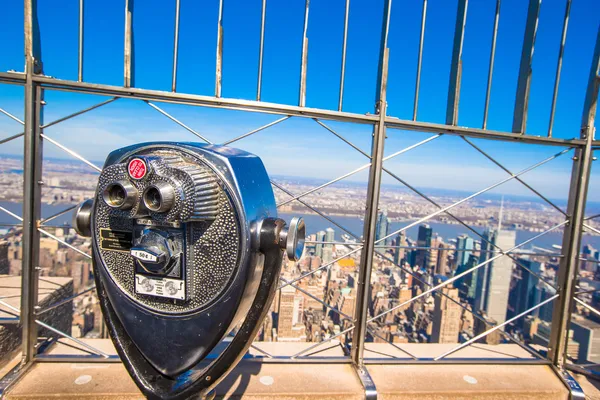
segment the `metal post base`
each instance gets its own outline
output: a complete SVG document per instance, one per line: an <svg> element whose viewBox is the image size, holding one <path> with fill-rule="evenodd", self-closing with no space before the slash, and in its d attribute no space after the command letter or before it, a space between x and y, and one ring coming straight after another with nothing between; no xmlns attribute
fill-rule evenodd
<svg viewBox="0 0 600 400"><path fill-rule="evenodd" d="M580 399L585 399L586 396L582 388L577 381L566 369L560 368L553 366L552 369L567 388L569 391L569 397L571 400ZM566 367L569 368L569 366Z"/></svg>
<svg viewBox="0 0 600 400"><path fill-rule="evenodd" d="M3 377L0 380L0 400L5 398L8 393L21 378L23 377L33 364L33 361L28 363L20 363L17 365Z"/></svg>
<svg viewBox="0 0 600 400"><path fill-rule="evenodd" d="M353 365L356 373L364 388L365 392L365 400L377 400L377 390L374 382L365 366Z"/></svg>

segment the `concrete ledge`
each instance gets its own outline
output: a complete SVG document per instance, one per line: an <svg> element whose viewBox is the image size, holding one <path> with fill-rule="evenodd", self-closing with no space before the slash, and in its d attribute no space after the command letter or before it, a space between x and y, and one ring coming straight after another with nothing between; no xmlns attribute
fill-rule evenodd
<svg viewBox="0 0 600 400"><path fill-rule="evenodd" d="M443 399L447 398L458 399L528 399L563 400L568 399L569 394L566 388L549 367L540 365L483 365L461 364L459 365L369 365L368 369L377 388L378 394L378 399Z"/></svg>
<svg viewBox="0 0 600 400"><path fill-rule="evenodd" d="M568 391L549 367L541 365L482 365L460 363L451 365L413 364L369 364L367 368L377 388L379 399L481 399L540 399L549 400L568 399ZM364 399L364 390L351 364L277 363L261 362L257 360L243 360L217 388L217 398L240 399L288 399L301 400L313 398L328 399ZM36 364L8 394L7 399L49 399L53 398L116 399L144 399L121 363L60 363L46 362ZM264 350L276 356L295 353L311 343L256 343ZM521 358L522 354L509 347L494 346L494 348L472 348L470 352L479 351L479 355L489 359L493 350L499 358ZM87 354L80 349L62 340L50 350L49 354ZM437 355L443 346L437 346L427 349L425 345L408 347L420 356ZM342 354L339 346L325 346L314 355L339 358ZM90 344L110 354L115 352L110 340L84 340ZM371 346L378 356L382 349L377 346ZM476 354L463 353L462 357ZM402 356L393 354L391 358ZM593 387L588 384L586 389Z"/></svg>
<svg viewBox="0 0 600 400"><path fill-rule="evenodd" d="M217 397L232 399L242 398L247 399L275 398L280 399L307 399L311 398L330 399L344 399L359 400L364 399L364 391L351 366L347 364L326 365L264 364L253 362L242 362L217 388ZM60 398L111 399L144 399L121 363L104 364L40 363L35 365L19 383L10 392L6 399L39 399Z"/></svg>
<svg viewBox="0 0 600 400"><path fill-rule="evenodd" d="M368 369L376 385L380 399L447 399L524 399L565 400L569 398L567 390L549 368L544 366L454 365L370 365ZM217 397L232 399L307 399L311 398L328 399L364 399L364 391L351 366L347 364L275 364L251 362L242 362L217 388ZM8 395L8 399L82 398L89 399L144 399L120 363L107 364L41 363L35 365Z"/></svg>

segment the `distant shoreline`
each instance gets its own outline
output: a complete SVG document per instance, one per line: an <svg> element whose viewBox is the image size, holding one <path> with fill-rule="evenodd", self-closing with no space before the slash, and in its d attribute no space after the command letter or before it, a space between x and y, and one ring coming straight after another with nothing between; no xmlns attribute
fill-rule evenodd
<svg viewBox="0 0 600 400"><path fill-rule="evenodd" d="M364 221L364 216L356 213L343 213L329 212L325 215L329 217L354 218ZM280 211L280 213L287 214L299 214L304 215L319 216L319 214L309 209L300 211L290 210ZM459 222L452 220L441 221L433 218L423 222L424 224L433 222L435 223L453 226L462 226ZM54 202L52 203L42 202L42 204L51 207L62 207L67 208L75 205L78 203L66 202ZM397 223L414 222L422 217L405 218L407 217L393 217L395 218L390 218L393 223ZM513 229L531 233L540 233L544 231L544 229L538 228L532 228L524 225ZM473 228L481 228L483 229L494 226L487 224L488 225L469 224L467 221L467 225ZM0 201L15 204L22 204L20 200L14 200L0 199ZM585 235L595 237L600 236L600 234L590 231L582 233ZM561 227L554 230L554 232L562 232L565 230Z"/></svg>

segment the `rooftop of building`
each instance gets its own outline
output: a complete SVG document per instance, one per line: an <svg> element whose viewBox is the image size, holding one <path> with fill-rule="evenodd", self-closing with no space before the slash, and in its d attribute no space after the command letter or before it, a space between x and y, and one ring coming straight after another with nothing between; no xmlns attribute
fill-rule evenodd
<svg viewBox="0 0 600 400"><path fill-rule="evenodd" d="M575 315L572 319L571 323L573 324L577 324L590 329L593 330L599 330L600 328L600 323L594 321L588 318L582 318Z"/></svg>
<svg viewBox="0 0 600 400"><path fill-rule="evenodd" d="M20 276L0 275L0 288L2 292L2 301L10 306L14 308L19 309L21 305L21 287L22 281ZM74 280L70 277L40 277L38 282L38 303L43 304L45 300L59 289L64 287ZM7 318L13 316L0 310L0 318Z"/></svg>

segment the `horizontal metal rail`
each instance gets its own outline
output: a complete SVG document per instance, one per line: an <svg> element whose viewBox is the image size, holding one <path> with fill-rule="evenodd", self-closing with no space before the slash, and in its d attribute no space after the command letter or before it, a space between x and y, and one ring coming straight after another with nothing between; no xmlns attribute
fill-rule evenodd
<svg viewBox="0 0 600 400"><path fill-rule="evenodd" d="M315 356L292 359L286 356L258 357L249 356L242 359L241 363L290 364L288 363L301 364L351 364L351 359L348 357L329 357ZM111 355L108 357L104 357L91 354L89 355L50 354L42 354L35 357L36 362L53 363L120 363L122 362L118 355ZM209 361L211 358L207 358Z"/></svg>
<svg viewBox="0 0 600 400"><path fill-rule="evenodd" d="M45 88L63 91L71 91L85 93L92 93L124 98L136 98L142 100L239 110L313 118L368 124L378 123L379 116L372 114L360 114L305 107L294 106L250 100L220 98L208 96L161 91L63 80L45 76L34 76L33 80ZM390 116L386 116L385 123L388 128L454 135L462 135L470 137L491 139L503 141L560 146L581 147L585 145L585 141L580 139L560 139L543 135L526 134L522 135L506 132L497 131L407 120L403 120ZM0 73L0 81L25 83L24 74L12 73ZM600 145L600 140L594 143Z"/></svg>
<svg viewBox="0 0 600 400"><path fill-rule="evenodd" d="M365 364L372 365L455 365L538 365L550 365L549 361L543 359L511 358L476 358L454 357L453 358L437 360L433 358L421 358L416 360L404 359L381 359L373 358L365 359Z"/></svg>

